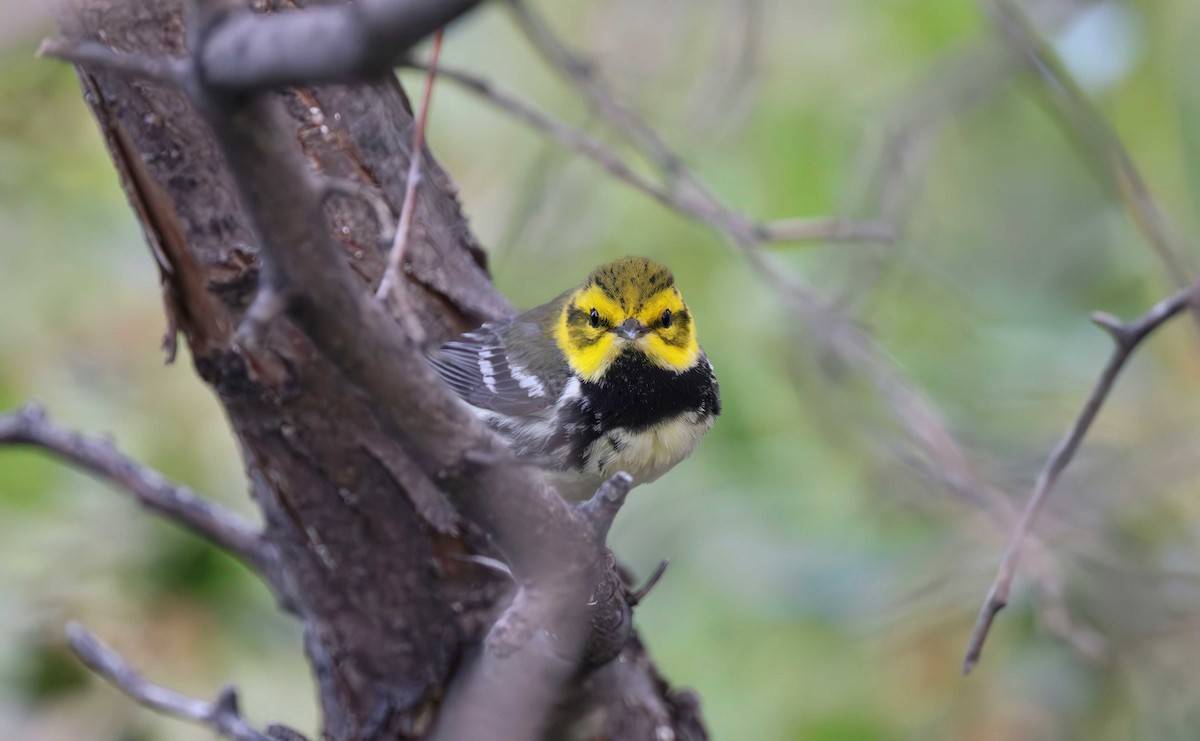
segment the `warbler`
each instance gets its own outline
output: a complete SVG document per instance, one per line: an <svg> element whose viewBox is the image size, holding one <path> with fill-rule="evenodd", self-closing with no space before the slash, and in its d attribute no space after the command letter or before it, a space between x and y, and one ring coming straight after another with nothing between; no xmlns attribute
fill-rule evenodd
<svg viewBox="0 0 1200 741"><path fill-rule="evenodd" d="M537 462L550 472L551 481L563 496L574 501L589 497L607 478L622 470L632 475L635 484L653 481L691 454L721 411L718 385L711 364L696 339L695 322L667 267L645 258L626 257L595 268L583 283L548 302L512 318L489 322L432 352L430 361L450 388L503 438L517 458Z"/></svg>

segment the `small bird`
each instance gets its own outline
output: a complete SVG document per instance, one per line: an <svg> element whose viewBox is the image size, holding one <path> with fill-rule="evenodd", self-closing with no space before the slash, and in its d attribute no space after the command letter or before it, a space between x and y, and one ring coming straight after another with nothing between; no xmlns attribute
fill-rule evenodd
<svg viewBox="0 0 1200 741"><path fill-rule="evenodd" d="M591 496L600 484L619 471L630 473L635 484L654 481L690 454L721 412L718 385L710 363L696 339L695 323L667 267L644 258L626 257L596 268L580 286L513 318L489 322L434 351L429 358L442 378L507 444L516 457L540 464L550 471L551 482L566 499L577 501Z"/></svg>

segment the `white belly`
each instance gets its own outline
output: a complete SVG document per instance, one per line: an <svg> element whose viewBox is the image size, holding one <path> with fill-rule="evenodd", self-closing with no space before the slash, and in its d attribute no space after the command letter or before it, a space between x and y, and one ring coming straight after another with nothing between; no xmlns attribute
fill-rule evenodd
<svg viewBox="0 0 1200 741"><path fill-rule="evenodd" d="M635 485L654 481L693 452L700 440L713 425L713 416L689 411L643 430L632 432L619 428L595 441L589 446L586 456L587 463L581 475L564 476L556 483L563 496L569 499L584 499L590 497L598 486L617 472L624 471L631 475Z"/></svg>

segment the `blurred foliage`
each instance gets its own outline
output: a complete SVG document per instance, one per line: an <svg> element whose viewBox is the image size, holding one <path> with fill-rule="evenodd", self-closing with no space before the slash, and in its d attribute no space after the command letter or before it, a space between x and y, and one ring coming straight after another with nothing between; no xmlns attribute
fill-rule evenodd
<svg viewBox="0 0 1200 741"><path fill-rule="evenodd" d="M1131 364L1037 528L1053 560L1032 566L1061 586L1069 619L1103 637L1104 657L1089 660L1047 626L1046 602L1023 570L977 672L965 681L957 671L969 628L1002 550L1005 534L988 515L914 469L904 431L865 378L831 360L821 343L712 231L654 204L448 83L437 88L430 136L491 256L497 284L520 306L540 303L605 259L641 252L674 268L721 381L726 411L698 454L662 481L638 490L614 531L618 553L643 574L664 557L673 567L637 616L643 635L671 681L699 690L713 735L725 739L1191 739L1200 725L1200 501L1196 327L1183 318L1153 337ZM880 176L894 176L903 238L895 245L774 246L775 257L853 315L936 405L982 478L1020 505L1044 457L1076 413L1108 353L1108 340L1086 320L1093 309L1131 318L1171 291L1171 283L1134 222L1051 111L1037 82L987 64L998 43L977 4L955 0L575 0L537 5L732 206L759 217L877 213ZM28 739L203 739L209 734L149 715L74 667L61 644L64 621L82 619L156 680L210 698L224 681L238 682L250 719L316 725L298 629L238 565L82 476L26 451L0 451L0 737ZM182 359L165 369L158 347L164 325L154 269L68 68L32 58L36 33L0 50L0 408L38 397L62 423L112 433L137 459L252 517L238 458L217 404ZM1031 3L1035 19L1129 149L1162 206L1195 244L1200 222L1200 5L1182 2ZM535 57L497 3L448 36L445 63L477 70L591 132L610 138L576 94ZM882 157L899 135L900 159Z"/></svg>

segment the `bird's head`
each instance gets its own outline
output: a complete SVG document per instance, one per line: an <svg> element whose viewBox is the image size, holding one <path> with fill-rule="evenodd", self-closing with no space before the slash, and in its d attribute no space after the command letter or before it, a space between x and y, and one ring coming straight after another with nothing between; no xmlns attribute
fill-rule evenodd
<svg viewBox="0 0 1200 741"><path fill-rule="evenodd" d="M699 358L700 351L691 314L674 284L674 278L666 267L644 258L626 257L594 269L584 283L567 297L555 328L555 339L573 370L587 381L598 382L613 362L624 352L641 352L651 363L680 374L693 367Z"/></svg>

